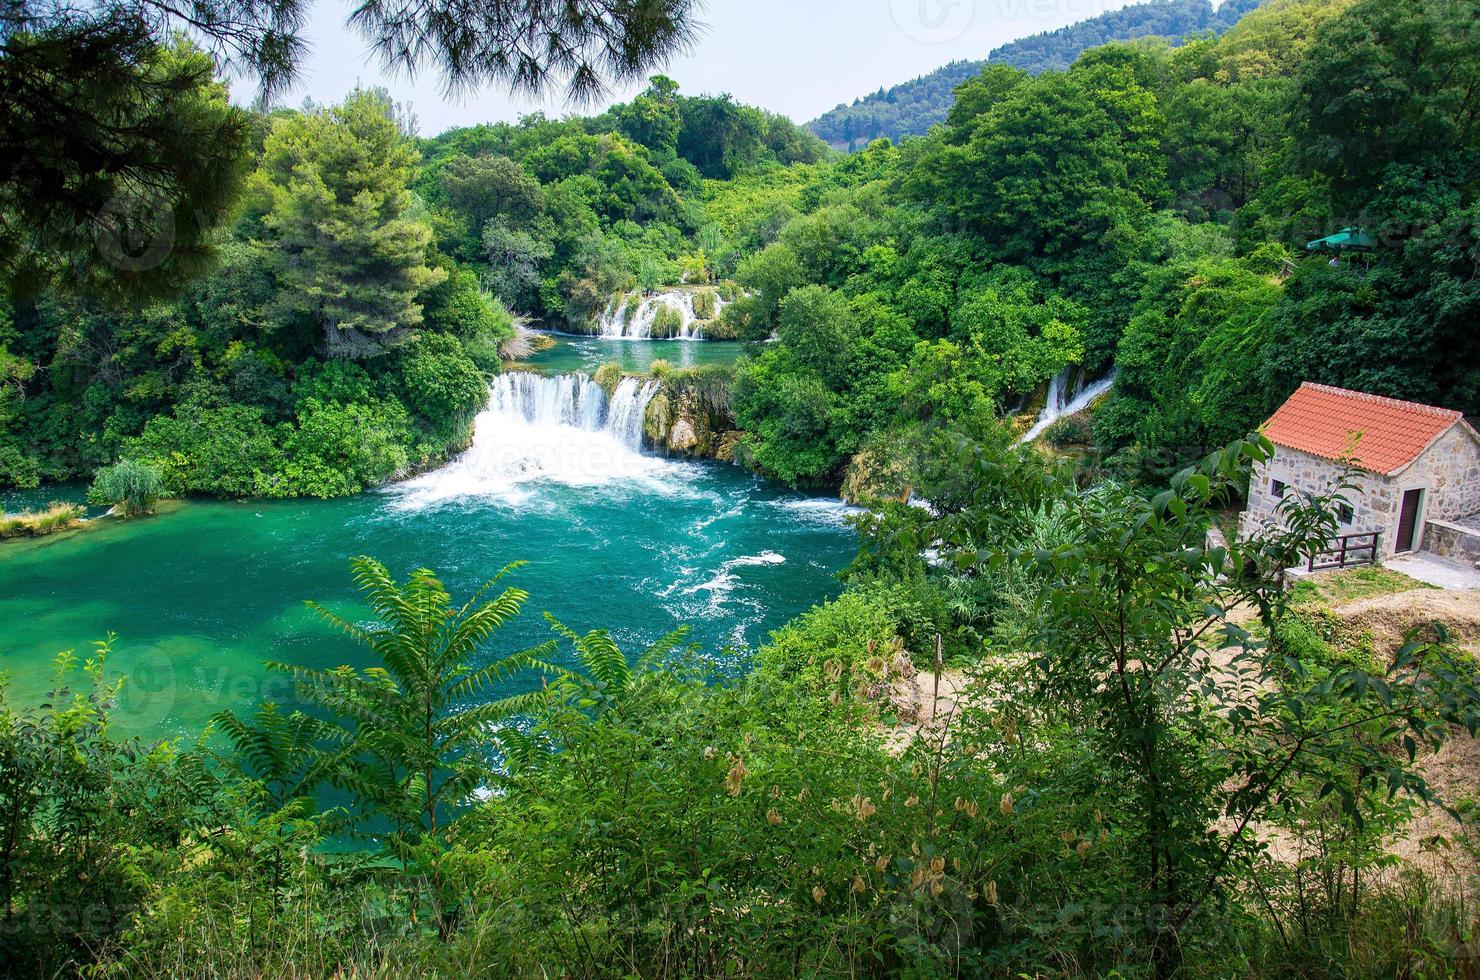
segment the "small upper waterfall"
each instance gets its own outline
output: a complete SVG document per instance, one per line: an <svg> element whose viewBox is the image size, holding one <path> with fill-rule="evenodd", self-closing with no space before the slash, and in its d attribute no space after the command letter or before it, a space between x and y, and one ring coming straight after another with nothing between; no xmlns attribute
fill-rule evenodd
<svg viewBox="0 0 1480 980"><path fill-rule="evenodd" d="M704 338L704 323L717 318L726 303L716 292L709 290L671 289L647 295L615 296L596 320L600 336L610 338L700 340ZM706 308L696 311L696 303L703 303Z"/></svg>
<svg viewBox="0 0 1480 980"><path fill-rule="evenodd" d="M548 377L527 371L501 374L491 385L488 405L476 418L474 438L469 449L443 468L408 481L397 489L409 507L460 497L494 497L517 503L532 495L524 484L544 480L571 485L600 485L616 479L653 477L673 470L676 464L641 453L643 417L660 384L656 380L624 377L610 395L590 376L581 372Z"/></svg>
<svg viewBox="0 0 1480 980"><path fill-rule="evenodd" d="M1113 386L1115 374L1113 370L1103 378L1088 383L1084 381L1082 369L1071 365L1056 374L1049 381L1045 406L1035 423L1019 440L1019 444L1033 441L1060 418L1077 414L1087 408L1099 397Z"/></svg>

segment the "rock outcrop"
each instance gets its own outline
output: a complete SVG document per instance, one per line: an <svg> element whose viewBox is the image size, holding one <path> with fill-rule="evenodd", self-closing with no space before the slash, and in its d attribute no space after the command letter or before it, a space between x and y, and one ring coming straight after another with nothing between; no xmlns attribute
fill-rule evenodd
<svg viewBox="0 0 1480 980"><path fill-rule="evenodd" d="M652 448L673 455L689 458L733 459L734 446L739 436L729 407L725 379L707 375L681 376L662 378L660 391L649 402L643 423L644 443Z"/></svg>

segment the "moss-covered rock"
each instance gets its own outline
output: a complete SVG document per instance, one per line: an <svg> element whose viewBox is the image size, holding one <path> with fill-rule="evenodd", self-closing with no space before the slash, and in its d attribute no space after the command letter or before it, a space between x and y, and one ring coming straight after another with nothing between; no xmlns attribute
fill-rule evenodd
<svg viewBox="0 0 1480 980"><path fill-rule="evenodd" d="M649 402L643 418L643 435L645 444L657 447L666 445L668 434L672 426L672 403L666 391L660 390Z"/></svg>
<svg viewBox="0 0 1480 980"><path fill-rule="evenodd" d="M708 321L715 317L717 305L716 300L716 292L712 289L699 289L694 292L692 297L694 315L697 320Z"/></svg>
<svg viewBox="0 0 1480 980"><path fill-rule="evenodd" d="M740 339L739 324L735 317L727 317L723 316L701 322L702 334L705 340L720 341L731 341Z"/></svg>
<svg viewBox="0 0 1480 980"><path fill-rule="evenodd" d="M649 403L644 418L644 436L647 444L668 453L693 458L719 458L722 451L733 457L733 444L726 450L726 437L734 433L734 421L729 409L725 379L711 372L672 372L663 379L661 389Z"/></svg>
<svg viewBox="0 0 1480 980"><path fill-rule="evenodd" d="M593 375L593 380L604 389L609 398L613 395L623 376L621 364L614 362L609 362L600 366Z"/></svg>
<svg viewBox="0 0 1480 980"><path fill-rule="evenodd" d="M665 303L657 306L651 329L651 337L656 338L671 338L677 336L682 330L684 324L683 315L679 310Z"/></svg>

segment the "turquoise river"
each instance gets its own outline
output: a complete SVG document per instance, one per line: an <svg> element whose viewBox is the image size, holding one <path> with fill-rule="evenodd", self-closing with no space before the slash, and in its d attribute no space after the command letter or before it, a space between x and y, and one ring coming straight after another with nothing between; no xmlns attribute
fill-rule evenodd
<svg viewBox="0 0 1480 980"><path fill-rule="evenodd" d="M116 722L125 731L151 736L194 735L220 709L248 709L262 698L292 702L283 680L262 667L269 660L320 666L368 663L363 652L316 619L303 600L313 598L354 620L367 618L347 573L349 556L375 555L399 575L420 565L435 569L456 596L464 595L509 561L527 561L512 581L532 594L523 616L494 637L489 649L515 650L550 638L543 611L577 629L608 628L630 654L682 623L723 668L737 667L770 630L840 590L837 574L853 556L855 537L840 503L791 493L731 466L662 459L639 450L641 413L653 385L631 378L609 397L581 374L510 373L497 379L471 450L442 469L380 491L334 501L169 502L157 515L132 521L102 520L83 530L18 542L0 542L0 669L8 675L8 697L22 705L42 702L51 686L51 660L62 649L87 658L94 642L115 633L108 674L126 681ZM80 492L74 487L0 497L6 510Z"/></svg>

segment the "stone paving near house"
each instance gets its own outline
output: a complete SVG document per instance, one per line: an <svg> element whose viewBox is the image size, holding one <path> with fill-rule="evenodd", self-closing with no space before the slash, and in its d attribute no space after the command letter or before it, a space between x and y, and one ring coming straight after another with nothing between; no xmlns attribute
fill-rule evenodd
<svg viewBox="0 0 1480 980"><path fill-rule="evenodd" d="M1426 552L1412 552L1385 560L1383 566L1423 582L1446 590L1459 591L1480 590L1480 569Z"/></svg>

